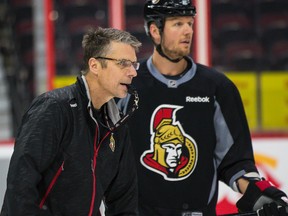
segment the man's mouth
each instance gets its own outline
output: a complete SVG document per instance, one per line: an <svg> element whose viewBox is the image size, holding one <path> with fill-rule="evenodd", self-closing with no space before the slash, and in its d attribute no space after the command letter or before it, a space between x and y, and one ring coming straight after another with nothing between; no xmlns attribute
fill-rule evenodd
<svg viewBox="0 0 288 216"><path fill-rule="evenodd" d="M119 83L123 86L126 86L127 89L129 89L129 85L131 84Z"/></svg>
<svg viewBox="0 0 288 216"><path fill-rule="evenodd" d="M188 44L190 44L190 40L183 40L185 41L181 41L181 43Z"/></svg>

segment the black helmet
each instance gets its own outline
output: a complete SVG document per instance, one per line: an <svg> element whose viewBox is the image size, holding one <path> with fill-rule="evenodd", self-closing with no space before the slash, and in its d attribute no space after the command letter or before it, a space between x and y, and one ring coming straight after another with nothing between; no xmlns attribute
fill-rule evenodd
<svg viewBox="0 0 288 216"><path fill-rule="evenodd" d="M144 7L144 13L145 27L144 25L147 34L149 35L149 26L151 22L155 22L158 28L161 29L163 28L163 23L166 17L179 16L193 16L193 18L196 14L196 9L194 5L193 6L191 0L147 0Z"/></svg>

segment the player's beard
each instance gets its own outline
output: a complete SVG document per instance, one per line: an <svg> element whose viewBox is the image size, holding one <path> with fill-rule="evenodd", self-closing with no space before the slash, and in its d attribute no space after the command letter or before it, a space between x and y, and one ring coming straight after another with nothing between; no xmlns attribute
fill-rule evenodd
<svg viewBox="0 0 288 216"><path fill-rule="evenodd" d="M190 44L189 47L185 49L181 49L181 48L176 46L175 48L175 46L171 49L169 49L169 47L164 45L163 43L162 45L162 50L164 54L168 56L168 57L172 59L176 59L181 58L190 54L190 50L191 48Z"/></svg>

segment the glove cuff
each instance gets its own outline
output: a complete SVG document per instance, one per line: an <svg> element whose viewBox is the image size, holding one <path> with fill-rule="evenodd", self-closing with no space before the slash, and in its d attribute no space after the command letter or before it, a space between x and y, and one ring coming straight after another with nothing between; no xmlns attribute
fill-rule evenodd
<svg viewBox="0 0 288 216"><path fill-rule="evenodd" d="M256 210L262 207L263 205L264 204L269 203L274 201L278 203L282 201L281 197L287 197L285 193L282 191L272 186L270 182L265 180L259 181L251 180L243 196L238 201L236 204L237 208L242 212L247 211Z"/></svg>
<svg viewBox="0 0 288 216"><path fill-rule="evenodd" d="M257 172L250 172L248 173L247 173L244 175L240 177L241 178L248 180L249 182L254 180L255 181L260 181L261 179L261 178ZM238 180L239 178L237 178L233 183L232 185L232 189L236 192L242 193L241 192L241 191L239 187Z"/></svg>

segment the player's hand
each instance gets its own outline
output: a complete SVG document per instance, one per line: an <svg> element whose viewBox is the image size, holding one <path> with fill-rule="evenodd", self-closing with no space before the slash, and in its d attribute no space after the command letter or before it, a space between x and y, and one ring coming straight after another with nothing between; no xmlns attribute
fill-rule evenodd
<svg viewBox="0 0 288 216"><path fill-rule="evenodd" d="M257 215L260 216L287 216L288 214L286 210L286 207L284 206L279 206L275 203L277 202L273 202L269 204L264 204L262 209L257 210Z"/></svg>
<svg viewBox="0 0 288 216"><path fill-rule="evenodd" d="M239 212L256 211L259 216L288 216L288 199L286 194L282 191L271 185L269 181L263 180L259 181L250 181L246 191L245 191L244 195L240 198L236 204L237 208L238 208Z"/></svg>

